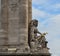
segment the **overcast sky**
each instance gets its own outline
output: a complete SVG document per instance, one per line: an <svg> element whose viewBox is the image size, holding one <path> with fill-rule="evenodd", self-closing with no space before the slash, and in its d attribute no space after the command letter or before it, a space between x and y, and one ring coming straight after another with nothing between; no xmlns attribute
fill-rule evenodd
<svg viewBox="0 0 60 56"><path fill-rule="evenodd" d="M52 52L52 56L60 56L60 0L31 0L33 1L32 4L32 16L33 14L32 18L35 19L37 19L39 21L39 25L38 28L40 32L48 32L48 35L46 37L48 41L48 46L50 49L51 54Z"/></svg>

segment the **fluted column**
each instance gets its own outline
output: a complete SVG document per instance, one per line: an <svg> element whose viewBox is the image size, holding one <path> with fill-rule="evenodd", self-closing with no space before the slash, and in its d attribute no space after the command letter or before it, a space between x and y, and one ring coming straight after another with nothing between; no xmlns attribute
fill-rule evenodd
<svg viewBox="0 0 60 56"><path fill-rule="evenodd" d="M1 28L0 33L0 37L1 43L0 41L1 44L0 45L7 45L8 44L7 40L8 42L8 0L1 0Z"/></svg>
<svg viewBox="0 0 60 56"><path fill-rule="evenodd" d="M17 47L17 45L22 53L23 49L25 51L26 49L26 52L28 48L29 50L28 41L28 25L32 18L32 0L1 0L2 2L2 8L1 6L2 10L2 15L1 13L2 17L2 29L7 32L6 35L7 41L7 45L8 43L9 47Z"/></svg>
<svg viewBox="0 0 60 56"><path fill-rule="evenodd" d="M28 16L29 18L28 13L29 15L28 6L28 0L2 0L2 28L7 32L7 36L8 40L7 39L9 47L17 47L17 45L20 49L20 51L26 50L24 49L29 48L28 43ZM21 49L22 49L23 50L21 50Z"/></svg>
<svg viewBox="0 0 60 56"><path fill-rule="evenodd" d="M28 20L29 24L32 19L32 0L28 0Z"/></svg>

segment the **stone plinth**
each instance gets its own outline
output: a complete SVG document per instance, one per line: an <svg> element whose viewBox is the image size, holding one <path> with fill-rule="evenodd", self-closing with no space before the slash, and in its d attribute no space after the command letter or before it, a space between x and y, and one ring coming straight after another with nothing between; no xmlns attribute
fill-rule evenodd
<svg viewBox="0 0 60 56"><path fill-rule="evenodd" d="M23 54L17 53L9 53L11 54L7 53L9 54L6 53L2 54L4 53L0 53L1 56L5 55L6 56L13 56L11 55L16 56L51 56L51 54L45 53L39 53L35 54L35 53L33 54L29 53L31 54L27 53L28 54L21 53Z"/></svg>

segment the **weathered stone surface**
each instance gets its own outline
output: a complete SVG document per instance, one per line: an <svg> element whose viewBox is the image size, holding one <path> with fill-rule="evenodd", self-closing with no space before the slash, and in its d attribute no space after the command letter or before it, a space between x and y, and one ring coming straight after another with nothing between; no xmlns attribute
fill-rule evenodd
<svg viewBox="0 0 60 56"><path fill-rule="evenodd" d="M28 0L28 20L29 24L32 19L32 0Z"/></svg>
<svg viewBox="0 0 60 56"><path fill-rule="evenodd" d="M14 45L21 45L20 48L24 47L22 48L27 48L28 46L28 13L29 15L28 8L28 0L2 0L2 8L1 6L2 10L2 30L3 28L6 32L7 31L6 37L8 38L7 43L7 44L11 46ZM23 47L21 47L21 46L22 46Z"/></svg>
<svg viewBox="0 0 60 56"><path fill-rule="evenodd" d="M7 32L2 29L0 29L0 47L2 45L6 45L7 44L7 40L6 42L7 39L6 36Z"/></svg>
<svg viewBox="0 0 60 56"><path fill-rule="evenodd" d="M37 33L40 33L41 34L36 27L38 25L34 21L34 24L32 21L32 0L1 0L1 17L0 21L1 19L0 24L0 52L4 52L6 55L6 53L11 54L15 53L16 54L23 54L21 55L26 54L28 55L26 56L32 55L30 56L34 55L33 56L36 54L40 55L40 54L44 55L42 54L48 55L45 53L48 53L49 55L48 48L45 48L41 49L42 48L38 49L37 46L38 48L38 41L36 40L37 36ZM30 27L30 24L31 22L35 25L34 27ZM33 40L34 36L35 38L33 42ZM47 47L47 43L45 44L46 46ZM28 45L30 44L31 46ZM31 26L33 26L32 24ZM31 40L32 38L32 42ZM35 31L37 32L34 32ZM30 43L29 42L30 40Z"/></svg>

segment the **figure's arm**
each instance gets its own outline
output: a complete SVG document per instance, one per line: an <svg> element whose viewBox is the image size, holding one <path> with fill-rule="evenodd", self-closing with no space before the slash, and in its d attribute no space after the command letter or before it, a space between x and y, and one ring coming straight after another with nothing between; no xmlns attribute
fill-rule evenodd
<svg viewBox="0 0 60 56"><path fill-rule="evenodd" d="M40 34L42 33L38 31L39 35Z"/></svg>
<svg viewBox="0 0 60 56"><path fill-rule="evenodd" d="M37 30L37 33L42 34L42 33Z"/></svg>

